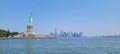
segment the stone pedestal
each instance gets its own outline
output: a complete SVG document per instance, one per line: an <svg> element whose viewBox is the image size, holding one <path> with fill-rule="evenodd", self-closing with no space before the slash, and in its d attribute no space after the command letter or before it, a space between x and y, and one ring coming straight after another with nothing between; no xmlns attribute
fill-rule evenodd
<svg viewBox="0 0 120 54"><path fill-rule="evenodd" d="M29 33L33 32L33 26L29 25L27 27L27 32L31 32Z"/></svg>
<svg viewBox="0 0 120 54"><path fill-rule="evenodd" d="M33 30L33 26L29 25L27 26L27 30L24 34L23 37L34 37L35 35L34 31Z"/></svg>

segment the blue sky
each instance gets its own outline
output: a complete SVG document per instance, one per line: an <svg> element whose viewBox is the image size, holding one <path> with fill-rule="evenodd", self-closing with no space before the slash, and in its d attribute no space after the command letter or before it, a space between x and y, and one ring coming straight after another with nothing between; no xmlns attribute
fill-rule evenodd
<svg viewBox="0 0 120 54"><path fill-rule="evenodd" d="M45 34L49 34L49 32L54 32L54 29L57 28L59 34L60 29L61 30L68 32L83 32L85 36L86 35L88 36L101 35L105 35L120 34L120 0L0 0L0 28L3 29L10 29L11 31L15 31L22 32L26 31L26 25L27 27L29 17L31 12L32 12L33 16L33 22L34 30L36 33Z"/></svg>

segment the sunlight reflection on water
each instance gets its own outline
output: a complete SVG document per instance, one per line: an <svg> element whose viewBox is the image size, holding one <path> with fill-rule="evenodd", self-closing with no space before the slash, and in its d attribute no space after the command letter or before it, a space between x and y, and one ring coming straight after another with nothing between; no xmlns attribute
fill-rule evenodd
<svg viewBox="0 0 120 54"><path fill-rule="evenodd" d="M31 39L26 39L26 47L25 52L26 50L25 54L32 54L32 43Z"/></svg>

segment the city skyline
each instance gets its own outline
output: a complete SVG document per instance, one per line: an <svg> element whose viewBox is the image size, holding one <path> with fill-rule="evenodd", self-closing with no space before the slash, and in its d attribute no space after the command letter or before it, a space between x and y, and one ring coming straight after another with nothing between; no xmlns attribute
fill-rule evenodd
<svg viewBox="0 0 120 54"><path fill-rule="evenodd" d="M81 32L85 33L82 35L88 36L103 35L107 35L120 34L120 9L119 5L120 1L118 0L104 0L98 1L92 0L88 1L90 0L50 0L52 1L48 0L19 0L1 0L0 3L0 28L3 29L10 29L11 31L15 31L22 32L26 31L26 26L28 23L29 15L32 11L33 17L33 24L34 30L36 33L45 34L49 34L50 32L54 32L54 30L56 27L58 31L57 32L62 30L68 32Z"/></svg>

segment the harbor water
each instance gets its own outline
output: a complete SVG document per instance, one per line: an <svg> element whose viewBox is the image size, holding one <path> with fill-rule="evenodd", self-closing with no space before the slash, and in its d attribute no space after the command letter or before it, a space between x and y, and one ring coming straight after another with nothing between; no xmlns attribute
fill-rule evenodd
<svg viewBox="0 0 120 54"><path fill-rule="evenodd" d="M65 38L49 39L8 39L0 40L0 54L120 54L120 38L89 38L91 37L87 38L81 37L79 38Z"/></svg>

